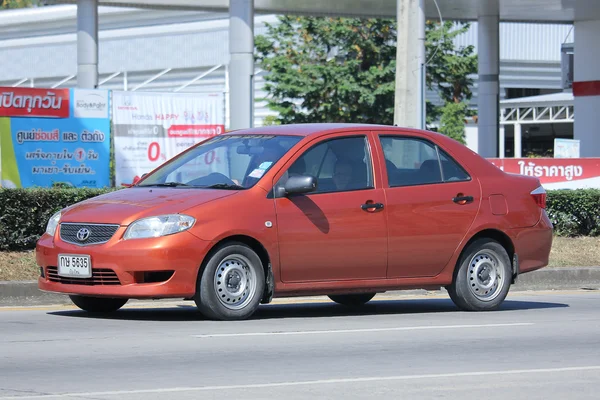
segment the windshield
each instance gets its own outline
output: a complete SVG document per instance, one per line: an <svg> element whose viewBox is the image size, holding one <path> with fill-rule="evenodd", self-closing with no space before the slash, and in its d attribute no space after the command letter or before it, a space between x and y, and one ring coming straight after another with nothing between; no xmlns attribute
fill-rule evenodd
<svg viewBox="0 0 600 400"><path fill-rule="evenodd" d="M141 187L153 186L214 188L229 189L246 189L251 187L292 147L301 140L301 137L291 136L263 135L222 135L211 139L165 164L144 179L136 186Z"/></svg>

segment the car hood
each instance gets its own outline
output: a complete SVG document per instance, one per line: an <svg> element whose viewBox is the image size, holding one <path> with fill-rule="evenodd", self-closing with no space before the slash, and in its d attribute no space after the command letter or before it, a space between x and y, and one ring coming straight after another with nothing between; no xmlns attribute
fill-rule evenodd
<svg viewBox="0 0 600 400"><path fill-rule="evenodd" d="M173 213L179 213L196 206L221 198L233 195L240 192L234 191L211 189L154 188L139 188L134 187L115 191L83 201L65 209L61 218L61 222L105 223L127 225L140 218Z"/></svg>

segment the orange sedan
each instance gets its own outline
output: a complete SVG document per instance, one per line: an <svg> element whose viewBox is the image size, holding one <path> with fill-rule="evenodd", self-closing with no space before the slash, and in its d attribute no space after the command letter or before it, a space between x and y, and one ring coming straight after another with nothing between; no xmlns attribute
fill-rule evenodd
<svg viewBox="0 0 600 400"><path fill-rule="evenodd" d="M458 142L433 132L386 126L349 124L304 124L247 129L216 136L192 147L145 176L132 187L111 192L65 208L52 217L36 248L37 261L41 269L40 290L68 294L77 306L89 312L115 312L130 299L191 298L208 318L225 320L246 319L254 313L260 303L269 303L273 297L327 295L335 302L348 306L358 306L387 290L446 288L455 304L463 310L494 310L500 306L518 275L547 266L552 240L552 226L545 211L546 193L537 178L507 174Z"/></svg>

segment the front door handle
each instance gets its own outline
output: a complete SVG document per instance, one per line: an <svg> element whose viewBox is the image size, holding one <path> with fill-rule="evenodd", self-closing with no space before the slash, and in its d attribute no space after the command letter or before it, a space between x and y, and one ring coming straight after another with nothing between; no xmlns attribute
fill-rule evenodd
<svg viewBox="0 0 600 400"><path fill-rule="evenodd" d="M468 196L460 195L456 197L455 197L452 199L455 203L463 205L464 204L472 203L474 199L473 196Z"/></svg>
<svg viewBox="0 0 600 400"><path fill-rule="evenodd" d="M361 208L366 211L372 210L371 211L383 209L384 207L385 206L381 203L365 203L367 204L363 204L362 203Z"/></svg>

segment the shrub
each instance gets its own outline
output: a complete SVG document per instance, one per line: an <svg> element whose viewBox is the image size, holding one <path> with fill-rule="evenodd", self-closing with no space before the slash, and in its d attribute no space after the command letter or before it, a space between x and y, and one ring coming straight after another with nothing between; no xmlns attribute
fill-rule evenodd
<svg viewBox="0 0 600 400"><path fill-rule="evenodd" d="M22 250L33 249L37 240L45 231L48 220L56 212L65 207L113 190L115 189L88 189L74 188L6 189L0 188L0 250Z"/></svg>
<svg viewBox="0 0 600 400"><path fill-rule="evenodd" d="M547 210L554 227L555 234L562 236L596 236L600 235L600 190L594 189L583 189L579 190L552 190L548 191L547 202Z"/></svg>
<svg viewBox="0 0 600 400"><path fill-rule="evenodd" d="M48 221L53 214L63 208L90 198L112 191L117 189L80 189L76 188L4 189L0 188L0 250L27 250L35 248L35 243L44 232ZM600 190L592 189L583 190L548 190L547 205L547 212L554 226L555 235L564 236L600 236Z"/></svg>

